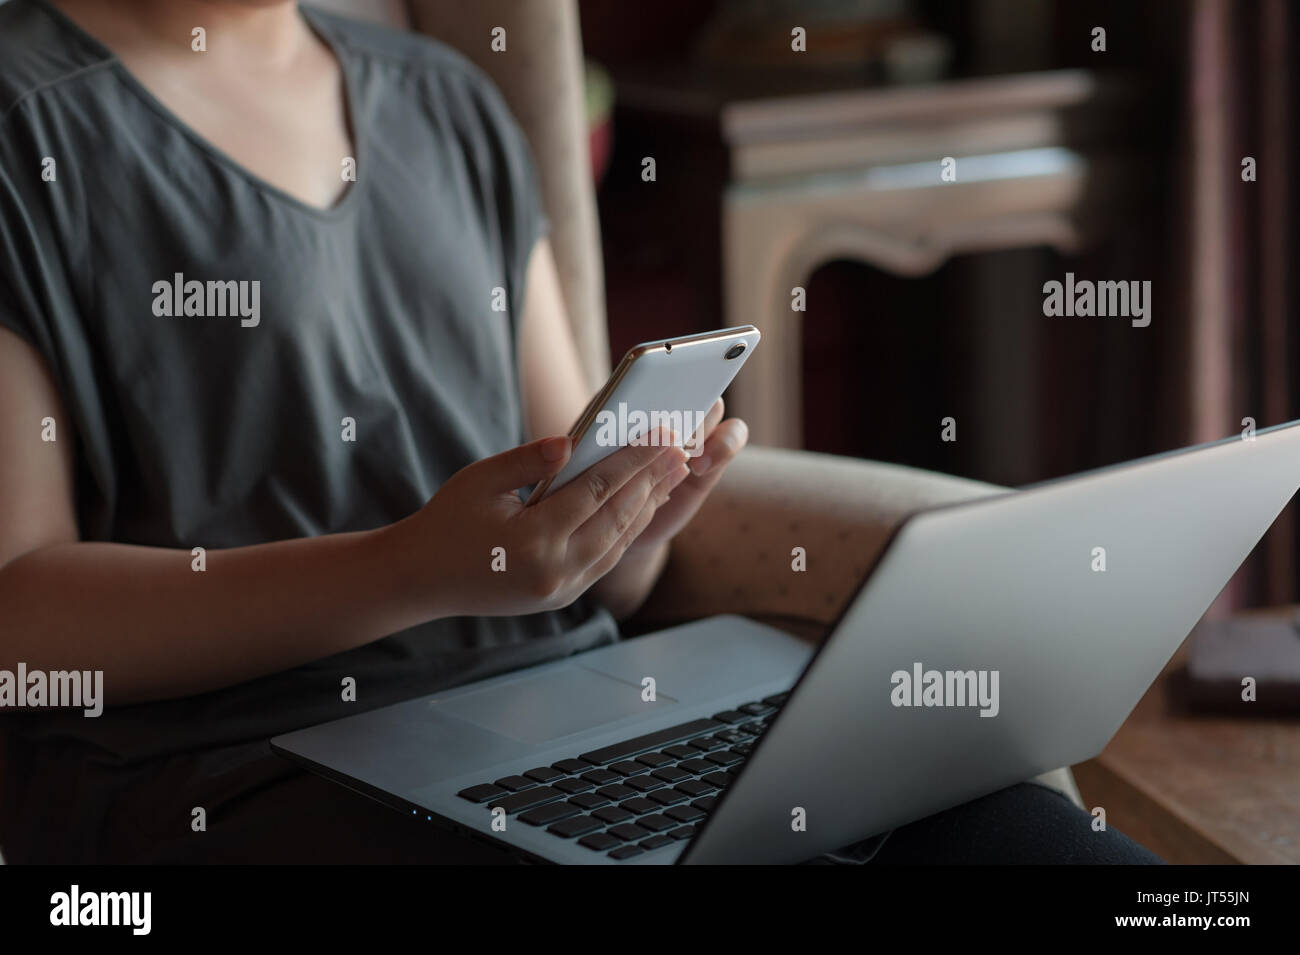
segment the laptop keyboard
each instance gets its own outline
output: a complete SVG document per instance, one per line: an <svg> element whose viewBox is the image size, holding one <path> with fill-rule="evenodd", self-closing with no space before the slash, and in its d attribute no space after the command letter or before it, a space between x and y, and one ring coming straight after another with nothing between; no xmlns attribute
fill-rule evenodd
<svg viewBox="0 0 1300 955"><path fill-rule="evenodd" d="M729 785L789 693L781 693L700 719L637 737L515 775L465 788L457 796L483 806L486 813L499 806L523 824L543 829L560 839L573 839L589 850L621 861L693 836L697 827L712 810L721 791Z"/></svg>

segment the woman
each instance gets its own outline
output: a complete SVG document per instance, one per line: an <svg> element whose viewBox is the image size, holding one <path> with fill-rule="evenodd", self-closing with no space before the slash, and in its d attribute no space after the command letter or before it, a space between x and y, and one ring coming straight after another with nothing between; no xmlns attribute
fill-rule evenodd
<svg viewBox="0 0 1300 955"><path fill-rule="evenodd" d="M587 398L560 296L528 147L490 82L442 45L277 2L14 0L0 7L0 489L0 661L33 669L102 670L108 708L98 720L52 711L11 714L0 843L11 861L244 861L330 858L347 861L491 860L495 854L372 806L267 754L267 737L617 640L616 621L644 601L665 562L671 537L688 522L746 440L745 425L713 408L693 471L676 447L625 448L538 506L525 510L514 490L559 471L571 450L563 435ZM1046 790L1016 787L1032 805L1052 798L1077 830L1088 818ZM1088 851L1130 852L1120 838L1092 841ZM509 572L493 574L487 554L505 547ZM907 839L897 833L885 849L906 854Z"/></svg>

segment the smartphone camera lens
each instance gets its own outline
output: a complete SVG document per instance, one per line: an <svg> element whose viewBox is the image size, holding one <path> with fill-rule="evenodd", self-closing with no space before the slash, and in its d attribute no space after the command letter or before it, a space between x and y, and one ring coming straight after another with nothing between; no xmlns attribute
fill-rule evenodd
<svg viewBox="0 0 1300 955"><path fill-rule="evenodd" d="M739 343L732 346L725 354L725 358L728 360L732 360L738 358L745 350L747 346L743 343Z"/></svg>

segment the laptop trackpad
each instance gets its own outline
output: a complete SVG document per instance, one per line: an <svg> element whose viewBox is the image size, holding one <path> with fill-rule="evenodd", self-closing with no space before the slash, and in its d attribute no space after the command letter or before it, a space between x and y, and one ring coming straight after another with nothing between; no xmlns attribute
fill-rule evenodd
<svg viewBox="0 0 1300 955"><path fill-rule="evenodd" d="M602 724L645 712L648 704L642 700L640 686L579 666L565 667L437 701L431 707L438 713L450 715L523 743L536 744L592 729ZM678 702L659 691L656 695L656 706Z"/></svg>

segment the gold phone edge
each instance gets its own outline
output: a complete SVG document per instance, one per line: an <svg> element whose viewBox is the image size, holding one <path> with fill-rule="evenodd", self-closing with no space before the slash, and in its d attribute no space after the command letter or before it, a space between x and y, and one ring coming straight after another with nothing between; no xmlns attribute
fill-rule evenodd
<svg viewBox="0 0 1300 955"><path fill-rule="evenodd" d="M644 355L660 351L670 351L669 344L680 347L707 343L740 336L758 330L752 324L695 335L640 344L628 350L605 385L590 401L579 420L570 431L571 447L575 447L604 405L605 399L615 391L634 362ZM556 475L552 475L536 486L525 503L525 507L539 500L546 492Z"/></svg>

